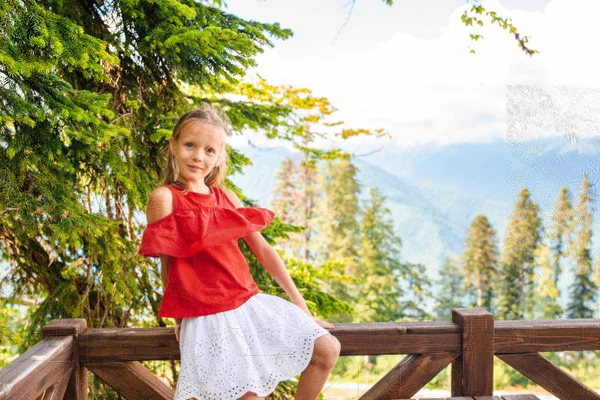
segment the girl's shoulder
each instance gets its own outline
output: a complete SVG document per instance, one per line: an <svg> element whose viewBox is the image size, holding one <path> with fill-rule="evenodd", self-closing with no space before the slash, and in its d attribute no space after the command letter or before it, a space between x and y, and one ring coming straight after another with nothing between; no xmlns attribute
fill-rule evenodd
<svg viewBox="0 0 600 400"><path fill-rule="evenodd" d="M161 220L173 212L174 206L173 196L169 188L165 186L155 188L152 192L151 192L146 211L146 215L148 224Z"/></svg>
<svg viewBox="0 0 600 400"><path fill-rule="evenodd" d="M169 187L165 186L161 186L154 189L150 194L149 202L156 204L172 205L173 201L173 194Z"/></svg>

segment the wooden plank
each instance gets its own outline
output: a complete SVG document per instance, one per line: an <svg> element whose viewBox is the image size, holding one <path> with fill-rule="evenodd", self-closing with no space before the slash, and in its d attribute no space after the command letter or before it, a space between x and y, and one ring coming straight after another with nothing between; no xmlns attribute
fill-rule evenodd
<svg viewBox="0 0 600 400"><path fill-rule="evenodd" d="M519 394L515 395L503 395L502 398L504 400L538 400L540 399L536 396L532 394Z"/></svg>
<svg viewBox="0 0 600 400"><path fill-rule="evenodd" d="M52 337L43 339L16 359L0 370L0 400L20 398L36 399L50 386L72 371L73 363L74 340L72 336Z"/></svg>
<svg viewBox="0 0 600 400"><path fill-rule="evenodd" d="M419 398L419 400L446 400L446 398L444 397L439 397L435 398Z"/></svg>
<svg viewBox="0 0 600 400"><path fill-rule="evenodd" d="M541 355L536 353L529 353L527 354L497 354L499 358L526 377L541 386L553 395L561 399L594 400L600 400L600 395L577 380L572 376L558 367Z"/></svg>
<svg viewBox="0 0 600 400"><path fill-rule="evenodd" d="M418 323L375 323L372 330L371 323L355 324L338 324L330 331L342 344L342 356L361 355L445 353L456 353L462 351L460 328L457 324L447 321L429 322ZM495 321L494 338L494 352L503 354L536 351L592 350L600 350L600 322L592 320L566 320L538 321L521 320L517 321ZM173 328L123 328L119 329L87 329L79 337L79 356L86 362L162 360L180 360L178 341L175 340Z"/></svg>
<svg viewBox="0 0 600 400"><path fill-rule="evenodd" d="M79 336L79 357L84 363L93 362L110 362L156 360L180 360L179 343L176 339L174 328L112 328L110 329L88 329Z"/></svg>
<svg viewBox="0 0 600 400"><path fill-rule="evenodd" d="M104 362L158 360L180 360L179 343L176 341L173 328L122 328L120 329L88 329L79 336L78 349L80 359L84 362ZM460 334L456 333L442 334L405 334L400 331L393 332L380 330L372 332L363 329L360 334L346 333L336 333L335 335L342 344L342 350L341 355L369 355L423 353L455 353L460 352Z"/></svg>
<svg viewBox="0 0 600 400"><path fill-rule="evenodd" d="M407 334L424 334L447 333L460 333L460 331L456 324L450 321L433 321L411 322L379 322L357 323L336 323L334 328L330 329L331 334L335 333L346 334L350 333L354 334L372 330L379 331L382 333L394 333L390 331L398 328L405 329Z"/></svg>
<svg viewBox="0 0 600 400"><path fill-rule="evenodd" d="M563 319L559 320L531 320L495 321L495 353L505 354L510 353L524 353L591 350L600 350L600 319Z"/></svg>
<svg viewBox="0 0 600 400"><path fill-rule="evenodd" d="M77 335L83 332L87 327L87 323L85 319L81 318L75 319L55 319L51 321L42 328L42 333L44 337L57 336L62 336Z"/></svg>
<svg viewBox="0 0 600 400"><path fill-rule="evenodd" d="M474 400L501 400L503 399L499 396L473 396Z"/></svg>
<svg viewBox="0 0 600 400"><path fill-rule="evenodd" d="M127 400L167 399L171 400L174 396L174 391L148 370L139 362L114 362L110 363L97 363L87 364L88 369L98 376L99 378L115 390Z"/></svg>
<svg viewBox="0 0 600 400"><path fill-rule="evenodd" d="M87 327L86 319L80 318L78 319L55 319L51 321L42 328L42 333L45 338L60 336L70 336L74 338L73 365L73 370L67 385L64 397L71 400L88 400L88 381L87 370L80 360L78 343L80 335L85 331Z"/></svg>
<svg viewBox="0 0 600 400"><path fill-rule="evenodd" d="M404 357L397 365L372 387L359 398L363 399L378 399L409 398L419 391L422 387L446 367L458 354L435 353L433 354L411 354Z"/></svg>
<svg viewBox="0 0 600 400"><path fill-rule="evenodd" d="M452 363L452 396L477 396L488 396L493 394L493 369L494 347L494 316L483 308L457 308L452 311L452 319L462 330L462 355Z"/></svg>
<svg viewBox="0 0 600 400"><path fill-rule="evenodd" d="M54 384L44 393L43 400L62 400L65 398L69 399L69 397L65 397L66 390L72 373L72 371L70 371L62 377L58 382Z"/></svg>

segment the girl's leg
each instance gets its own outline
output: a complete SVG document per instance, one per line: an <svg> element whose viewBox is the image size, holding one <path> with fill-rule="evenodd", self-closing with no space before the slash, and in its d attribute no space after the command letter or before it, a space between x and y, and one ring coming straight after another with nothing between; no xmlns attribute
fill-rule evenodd
<svg viewBox="0 0 600 400"><path fill-rule="evenodd" d="M332 334L327 334L316 339L312 358L307 368L302 373L299 380L295 400L313 400L317 398L327 379L331 370L339 358L341 347L340 343Z"/></svg>
<svg viewBox="0 0 600 400"><path fill-rule="evenodd" d="M265 397L261 397L257 396L255 392L248 392L245 394L240 398L237 400L258 400L265 399Z"/></svg>

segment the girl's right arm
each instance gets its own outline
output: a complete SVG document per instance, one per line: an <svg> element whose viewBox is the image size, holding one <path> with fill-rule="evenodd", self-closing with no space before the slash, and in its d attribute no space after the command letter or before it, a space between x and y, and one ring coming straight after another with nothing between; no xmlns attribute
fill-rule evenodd
<svg viewBox="0 0 600 400"><path fill-rule="evenodd" d="M146 215L148 224L152 223L161 219L173 212L173 201L171 192L168 188L163 186L155 189L151 192L149 201L147 206ZM164 287L166 288L168 277L168 271L170 260L170 255L160 254L161 266L160 276ZM177 324L181 323L181 319L176 319Z"/></svg>

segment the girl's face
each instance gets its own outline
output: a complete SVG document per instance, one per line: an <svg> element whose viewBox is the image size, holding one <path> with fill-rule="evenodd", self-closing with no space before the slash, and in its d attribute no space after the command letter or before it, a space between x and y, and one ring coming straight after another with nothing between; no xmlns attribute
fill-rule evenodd
<svg viewBox="0 0 600 400"><path fill-rule="evenodd" d="M176 157L176 161L179 172L178 180L184 182L204 184L204 179L213 169L220 160L223 144L221 139L225 134L224 130L220 127L208 124L192 121L185 125L181 132L178 141L171 140L169 145L172 154Z"/></svg>

